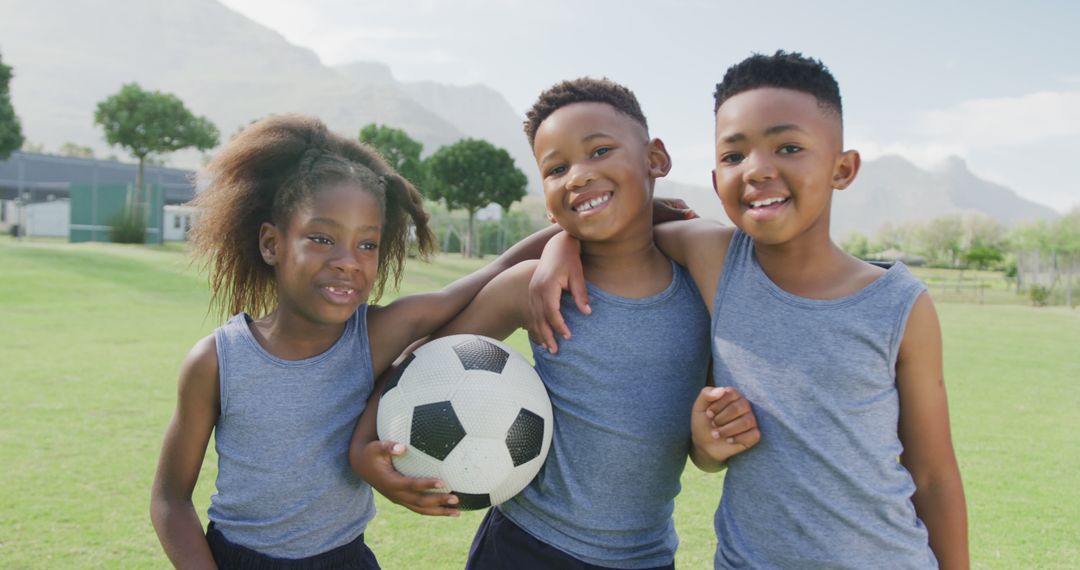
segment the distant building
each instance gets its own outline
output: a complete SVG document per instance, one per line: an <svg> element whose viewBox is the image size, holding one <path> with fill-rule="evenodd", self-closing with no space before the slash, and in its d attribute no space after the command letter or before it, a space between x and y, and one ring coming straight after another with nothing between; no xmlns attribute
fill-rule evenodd
<svg viewBox="0 0 1080 570"><path fill-rule="evenodd" d="M190 206L176 205L166 205L164 208L164 216L163 233L165 241L186 241L188 233L197 219L199 213L198 209Z"/></svg>
<svg viewBox="0 0 1080 570"><path fill-rule="evenodd" d="M863 258L869 261L881 261L892 262L899 261L909 266L922 266L926 265L926 258L911 254L895 249L888 249L883 251L866 254Z"/></svg>
<svg viewBox="0 0 1080 570"><path fill-rule="evenodd" d="M67 236L71 228L71 189L87 189L96 196L98 189L114 188L118 186L134 186L138 165L116 161L80 158L14 151L7 161L0 161L0 231L10 232L17 225L22 235L56 235ZM144 185L157 187L162 193L159 202L166 206L179 205L191 200L194 195L194 171L146 164L144 168ZM164 211L159 211L154 219L159 223L150 223L155 228L175 224L173 220L166 221ZM67 228L59 218L65 206L67 210ZM166 229L160 239L169 239L171 233Z"/></svg>

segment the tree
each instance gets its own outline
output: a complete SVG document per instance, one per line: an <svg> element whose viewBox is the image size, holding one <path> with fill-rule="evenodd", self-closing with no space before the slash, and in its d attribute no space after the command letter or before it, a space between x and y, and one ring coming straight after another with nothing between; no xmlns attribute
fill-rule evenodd
<svg viewBox="0 0 1080 570"><path fill-rule="evenodd" d="M138 166L136 182L136 196L142 191L144 166L149 156L192 147L205 151L218 145L219 131L206 117L197 117L187 109L181 100L174 95L157 91L145 91L136 83L124 84L119 92L98 103L94 118L96 124L102 126L107 142L125 149L138 159Z"/></svg>
<svg viewBox="0 0 1080 570"><path fill-rule="evenodd" d="M858 231L854 231L849 233L841 243L841 248L850 255L863 259L867 257L871 249L871 245L868 237Z"/></svg>
<svg viewBox="0 0 1080 570"><path fill-rule="evenodd" d="M94 150L90 147L71 142L65 142L58 149L59 154L65 156L81 158L94 158Z"/></svg>
<svg viewBox="0 0 1080 570"><path fill-rule="evenodd" d="M12 152L21 148L24 142L20 121L14 110L10 97L9 84L12 77L11 67L4 65L0 58L0 160L6 160Z"/></svg>
<svg viewBox="0 0 1080 570"><path fill-rule="evenodd" d="M922 252L930 259L932 264L956 268L959 255L962 250L963 227L961 218L957 216L946 216L933 219L921 224L916 234Z"/></svg>
<svg viewBox="0 0 1080 570"><path fill-rule="evenodd" d="M476 211L492 203L497 203L506 211L512 204L525 196L527 183L526 175L515 166L513 160L506 150L496 147L487 141L475 139L464 139L453 144L441 148L425 161L430 197L436 200L443 200L449 210L464 209L468 214L468 229L464 251L466 257L472 256L474 239L474 220Z"/></svg>
<svg viewBox="0 0 1080 570"><path fill-rule="evenodd" d="M422 164L420 157L423 147L422 143L414 140L403 130L373 123L362 128L359 134L359 140L372 146L405 178L419 187L424 180Z"/></svg>

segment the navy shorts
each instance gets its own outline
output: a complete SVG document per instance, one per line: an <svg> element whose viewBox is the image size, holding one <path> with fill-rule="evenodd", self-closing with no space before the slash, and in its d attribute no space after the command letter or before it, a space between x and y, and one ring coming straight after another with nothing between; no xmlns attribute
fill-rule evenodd
<svg viewBox="0 0 1080 570"><path fill-rule="evenodd" d="M300 559L287 559L271 557L227 540L211 521L206 534L208 542L216 564L220 570L326 570L337 569L360 570L381 570L374 553L365 545L363 533L350 543L311 557Z"/></svg>
<svg viewBox="0 0 1080 570"><path fill-rule="evenodd" d="M499 512L497 508L490 508L474 537L466 566L466 570L604 570L609 568L586 563L534 537ZM674 570L674 563L647 570Z"/></svg>

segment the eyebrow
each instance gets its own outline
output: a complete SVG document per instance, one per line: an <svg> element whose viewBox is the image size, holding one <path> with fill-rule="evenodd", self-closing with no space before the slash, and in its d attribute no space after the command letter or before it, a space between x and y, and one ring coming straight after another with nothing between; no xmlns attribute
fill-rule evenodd
<svg viewBox="0 0 1080 570"><path fill-rule="evenodd" d="M805 133L806 131L797 125L795 124L782 124L769 127L764 132L764 136L771 136L789 131L796 131ZM742 133L737 133L724 138L723 142L731 144L745 141L748 137Z"/></svg>
<svg viewBox="0 0 1080 570"><path fill-rule="evenodd" d="M587 135L582 138L582 142L587 143L599 138L614 138L610 134L603 132L597 132ZM540 159L539 163L542 164L549 159L552 155L557 154L558 150L552 150L546 154Z"/></svg>
<svg viewBox="0 0 1080 570"><path fill-rule="evenodd" d="M338 229L342 228L343 226L335 220L328 218L320 218L312 218L308 223L317 223L331 226ZM381 227L372 225L364 225L359 228L366 231L369 230L379 232L381 232Z"/></svg>

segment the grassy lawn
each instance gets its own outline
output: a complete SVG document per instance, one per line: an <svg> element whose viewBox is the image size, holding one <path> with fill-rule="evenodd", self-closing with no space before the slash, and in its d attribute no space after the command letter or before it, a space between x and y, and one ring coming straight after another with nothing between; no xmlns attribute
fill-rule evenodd
<svg viewBox="0 0 1080 570"><path fill-rule="evenodd" d="M0 237L0 466L0 568L159 568L168 566L148 519L148 496L161 436L174 404L176 370L187 349L218 324L208 314L206 285L178 248L22 242ZM1080 566L1080 413L1080 312L991 303L984 305L940 302L954 438L967 490L974 566L981 568L1075 568ZM380 513L367 530L370 543L386 569L461 568L481 513L469 513L456 520L423 518L378 498ZM709 568L713 546L711 516L719 495L720 477L700 473L689 467L675 514L682 542L677 563L680 568ZM405 293L438 287L480 263L444 256L431 264L412 262L402 288ZM204 519L216 472L212 449L195 493L196 505ZM519 332L510 342L525 352L525 339Z"/></svg>

